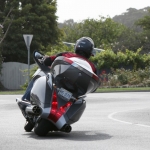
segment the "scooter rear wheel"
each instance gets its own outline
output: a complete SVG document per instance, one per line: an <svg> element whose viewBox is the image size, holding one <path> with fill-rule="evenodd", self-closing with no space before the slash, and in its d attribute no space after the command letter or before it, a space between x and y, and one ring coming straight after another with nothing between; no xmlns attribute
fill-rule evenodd
<svg viewBox="0 0 150 150"><path fill-rule="evenodd" d="M34 128L35 135L36 134L39 136L46 136L50 130L51 128L51 124L48 120L44 119L40 119L36 124Z"/></svg>

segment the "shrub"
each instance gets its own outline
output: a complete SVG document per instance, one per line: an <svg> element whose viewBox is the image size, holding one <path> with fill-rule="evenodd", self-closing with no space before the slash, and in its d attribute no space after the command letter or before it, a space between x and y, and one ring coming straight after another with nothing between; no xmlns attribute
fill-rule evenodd
<svg viewBox="0 0 150 150"><path fill-rule="evenodd" d="M116 53L115 53L110 49L109 49L102 52L96 54L96 57L92 57L91 60L92 61L96 64L98 69L111 68L122 68L120 67L126 68L128 66L133 66L133 68L129 67L134 70L143 69L148 66L150 66L150 55L146 54L140 54L141 49L138 49L136 52L128 50L124 53L120 51Z"/></svg>
<svg viewBox="0 0 150 150"><path fill-rule="evenodd" d="M101 86L112 86L114 87L126 85L131 86L139 86L143 87L143 86L147 87L145 86L150 86L150 68L148 67L144 68L146 69L138 69L137 71L131 70L126 70L122 68L123 69L112 69L111 73L107 74L105 74L105 79L107 76L108 80L107 82L105 81L100 81L102 82ZM103 84L104 83L106 84Z"/></svg>

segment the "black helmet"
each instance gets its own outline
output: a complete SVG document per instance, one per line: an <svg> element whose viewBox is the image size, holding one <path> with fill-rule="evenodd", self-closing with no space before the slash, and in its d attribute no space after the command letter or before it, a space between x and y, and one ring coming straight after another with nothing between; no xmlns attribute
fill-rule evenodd
<svg viewBox="0 0 150 150"><path fill-rule="evenodd" d="M75 48L75 53L83 56L87 58L90 58L90 56L95 54L94 51L95 53L94 47L94 43L92 39L88 37L83 37L81 38L76 41Z"/></svg>

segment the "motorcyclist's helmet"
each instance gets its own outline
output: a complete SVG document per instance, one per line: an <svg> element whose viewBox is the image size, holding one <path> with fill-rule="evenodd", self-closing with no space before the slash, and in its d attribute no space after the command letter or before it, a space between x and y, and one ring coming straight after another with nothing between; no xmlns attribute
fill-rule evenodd
<svg viewBox="0 0 150 150"><path fill-rule="evenodd" d="M89 37L83 37L81 38L76 41L75 48L75 53L83 56L87 58L90 58L90 56L94 56L95 55L94 44L93 40Z"/></svg>

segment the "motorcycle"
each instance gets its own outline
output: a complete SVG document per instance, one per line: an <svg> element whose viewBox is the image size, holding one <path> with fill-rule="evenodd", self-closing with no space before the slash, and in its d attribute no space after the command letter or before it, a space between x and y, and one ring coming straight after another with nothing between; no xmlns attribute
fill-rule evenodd
<svg viewBox="0 0 150 150"><path fill-rule="evenodd" d="M57 57L52 64L50 68L42 63L44 56L43 54L37 51L33 51L33 57L39 68L33 76L34 83L30 95L30 103L17 98L16 101L18 105L22 112L22 113L26 120L26 123L24 127L25 131L30 132L34 129L34 133L39 136L46 136L50 132L59 131L69 133L72 129L71 125L79 120L83 113L86 107L86 102L85 100L86 94L90 93L96 90L99 85L99 79L97 75L93 72L91 67L88 62L80 58L75 57L69 58L62 56Z"/></svg>

